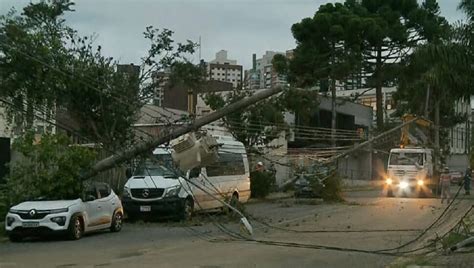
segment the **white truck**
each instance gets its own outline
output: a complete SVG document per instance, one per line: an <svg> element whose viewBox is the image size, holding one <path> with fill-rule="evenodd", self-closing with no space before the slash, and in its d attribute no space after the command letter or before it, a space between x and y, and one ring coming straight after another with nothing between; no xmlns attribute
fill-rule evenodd
<svg viewBox="0 0 474 268"><path fill-rule="evenodd" d="M401 129L400 148L395 148L390 150L385 180L387 192L387 196L392 197L396 195L402 195L404 196L416 194L420 197L426 196L432 193L436 193L438 184L435 174L436 163L434 151L431 147L432 133L433 125L431 121L411 114L407 114L402 117L402 121L406 123L412 121L412 124L407 124Z"/></svg>
<svg viewBox="0 0 474 268"><path fill-rule="evenodd" d="M433 150L424 148L399 148L395 149L391 149L387 167L387 174L385 180L387 191L387 196L392 197L398 195L407 195L415 194L421 197L428 195L432 190L436 188L437 183L434 179L433 172Z"/></svg>

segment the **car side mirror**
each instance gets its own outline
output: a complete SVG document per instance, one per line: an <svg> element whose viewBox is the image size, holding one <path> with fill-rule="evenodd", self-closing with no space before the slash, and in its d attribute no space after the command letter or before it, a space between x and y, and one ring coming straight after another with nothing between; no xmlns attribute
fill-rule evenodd
<svg viewBox="0 0 474 268"><path fill-rule="evenodd" d="M92 195L87 195L85 198L85 202L95 201L93 200L97 199Z"/></svg>
<svg viewBox="0 0 474 268"><path fill-rule="evenodd" d="M132 177L132 172L131 168L127 168L125 172L127 179Z"/></svg>

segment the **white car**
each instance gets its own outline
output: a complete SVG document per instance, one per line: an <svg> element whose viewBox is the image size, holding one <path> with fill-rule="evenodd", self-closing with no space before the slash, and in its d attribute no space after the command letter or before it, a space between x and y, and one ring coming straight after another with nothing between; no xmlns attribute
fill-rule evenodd
<svg viewBox="0 0 474 268"><path fill-rule="evenodd" d="M113 233L122 230L123 210L121 202L119 198L106 183L94 183L87 186L85 190L83 199L48 201L32 201L24 202L12 207L7 214L5 222L6 232L12 242L20 241L25 237L52 233L66 235L69 239L76 240L81 238L84 233L104 229L110 229Z"/></svg>

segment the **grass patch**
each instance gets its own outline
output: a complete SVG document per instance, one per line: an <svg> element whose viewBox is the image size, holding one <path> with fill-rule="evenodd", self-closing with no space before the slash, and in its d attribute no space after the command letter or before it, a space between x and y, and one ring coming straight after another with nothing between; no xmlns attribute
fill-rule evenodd
<svg viewBox="0 0 474 268"><path fill-rule="evenodd" d="M452 232L444 238L441 242L443 249L447 249L468 238L466 235Z"/></svg>
<svg viewBox="0 0 474 268"><path fill-rule="evenodd" d="M393 263L388 266L390 268L405 268L412 265L421 266L430 266L434 265L433 260L432 262L432 257L422 256L424 255L417 255L419 256L414 256L412 257L399 259Z"/></svg>

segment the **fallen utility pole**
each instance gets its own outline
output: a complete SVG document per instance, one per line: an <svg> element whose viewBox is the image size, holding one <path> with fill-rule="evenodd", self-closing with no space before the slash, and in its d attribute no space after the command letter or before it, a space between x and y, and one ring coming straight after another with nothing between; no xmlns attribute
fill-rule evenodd
<svg viewBox="0 0 474 268"><path fill-rule="evenodd" d="M121 151L96 163L89 172L82 176L82 180L86 180L100 173L137 156L148 152L154 149L160 145L187 133L191 132L205 125L215 121L231 113L235 112L276 94L282 91L283 87L278 87L260 91L253 95L231 104L206 116L196 119L193 123L173 129L164 129L156 138L140 143L132 148Z"/></svg>
<svg viewBox="0 0 474 268"><path fill-rule="evenodd" d="M326 160L326 162L333 162L354 152L361 149L362 148L385 136L394 132L414 122L420 118L416 117L415 118L404 123L389 130L378 135L377 136L370 139L369 140L359 144L348 150L338 155L336 155Z"/></svg>

